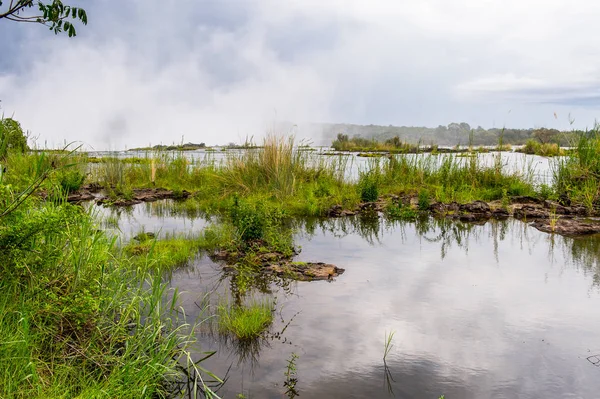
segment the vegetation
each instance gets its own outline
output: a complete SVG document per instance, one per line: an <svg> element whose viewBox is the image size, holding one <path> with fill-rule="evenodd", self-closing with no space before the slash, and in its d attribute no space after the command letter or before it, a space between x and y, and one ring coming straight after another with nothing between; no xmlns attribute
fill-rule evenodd
<svg viewBox="0 0 600 399"><path fill-rule="evenodd" d="M199 143L199 144L188 142L188 143L177 145L157 145L150 147L141 147L129 149L129 151L190 151L207 148L206 147L205 143Z"/></svg>
<svg viewBox="0 0 600 399"><path fill-rule="evenodd" d="M299 396L299 392L296 387L298 382L296 362L299 356L296 353L292 352L287 362L286 370L284 374L286 378L284 385L286 389L285 395L289 398L292 399Z"/></svg>
<svg viewBox="0 0 600 399"><path fill-rule="evenodd" d="M397 148L403 150L399 152L413 152L410 147L424 143L428 143L430 149L437 145L450 147L458 145L463 146L495 146L501 139L503 144L522 145L531 139L541 143L555 143L561 146L568 146L575 142L581 131L571 131L565 132L554 129L519 129L501 128L485 129L480 126L474 128L464 123L451 123L445 127L441 125L435 128L418 127L338 124L326 124L320 125L324 137L332 141L332 147L336 148L341 145L340 150L364 151L377 149L387 151Z"/></svg>
<svg viewBox="0 0 600 399"><path fill-rule="evenodd" d="M27 143L27 138L22 129L18 121L10 118L3 119L0 119L0 160L6 157L7 152L10 151L22 153L29 151L29 147Z"/></svg>
<svg viewBox="0 0 600 399"><path fill-rule="evenodd" d="M98 228L96 215L91 211L64 202L64 193L74 189L81 183L82 177L72 154L23 153L14 146L4 146L3 164L7 170L0 178L0 321L0 397L118 397L122 398L163 397L181 391L183 382L196 375L198 392L211 392L204 379L221 381L190 360L189 349L194 343L193 328L177 315L178 293L169 290L163 279L163 270L183 260L183 252L189 257L189 247L173 239L150 244L149 240L121 249ZM47 202L33 193L46 193Z"/></svg>
<svg viewBox="0 0 600 399"><path fill-rule="evenodd" d="M17 22L26 22L42 24L46 26L56 34L63 32L67 33L70 38L76 35L76 30L72 21L87 25L87 15L84 9L64 4L61 0L52 0L52 2L28 0L12 0L3 9L3 3L7 3L7 1L0 1L0 20L4 19ZM32 8L37 8L37 12L31 12Z"/></svg>
<svg viewBox="0 0 600 399"><path fill-rule="evenodd" d="M252 340L258 338L273 322L274 303L268 299L257 300L253 299L242 305L232 304L228 301L221 301L217 307L218 325L218 329L220 333L233 335L240 340Z"/></svg>
<svg viewBox="0 0 600 399"><path fill-rule="evenodd" d="M561 156L566 155L566 151L560 147L558 143L542 143L533 139L529 139L526 143L522 148L515 150L518 152L522 152L528 154L532 154L549 157L554 156Z"/></svg>
<svg viewBox="0 0 600 399"><path fill-rule="evenodd" d="M600 201L600 133L597 129L580 135L576 147L568 157L559 160L555 163L554 172L554 190L561 202L566 203L576 202L584 204L590 213L599 208Z"/></svg>

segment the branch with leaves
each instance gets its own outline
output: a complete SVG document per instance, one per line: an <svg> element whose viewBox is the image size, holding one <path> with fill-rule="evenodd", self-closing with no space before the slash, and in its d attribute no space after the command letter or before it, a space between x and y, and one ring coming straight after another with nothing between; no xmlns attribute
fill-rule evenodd
<svg viewBox="0 0 600 399"><path fill-rule="evenodd" d="M63 32L67 33L69 37L76 36L75 22L79 22L87 26L87 15L84 9L63 4L62 0L53 0L49 2L29 0L0 0L0 20L4 19L16 22L25 22L42 24L46 26L56 34Z"/></svg>

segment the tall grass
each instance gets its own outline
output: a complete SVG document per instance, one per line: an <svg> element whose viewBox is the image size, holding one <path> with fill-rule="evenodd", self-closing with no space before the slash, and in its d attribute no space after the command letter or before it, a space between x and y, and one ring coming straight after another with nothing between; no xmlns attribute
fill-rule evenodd
<svg viewBox="0 0 600 399"><path fill-rule="evenodd" d="M115 245L115 241L99 230L93 213L60 201L42 202L30 195L11 211L0 218L0 373L0 397L12 398L47 397L116 397L125 398L166 397L183 380L188 378L188 350L194 342L193 328L177 317L178 293L169 290L155 264L162 261L150 252L141 260L122 255ZM45 160L45 155L39 153L31 156L23 155L13 158L6 177L13 185L1 185L0 210L12 204L13 190L19 192L36 180L35 175L14 176L15 170L24 169L27 159ZM43 184L53 184L54 173ZM199 386L199 393L208 387Z"/></svg>
<svg viewBox="0 0 600 399"><path fill-rule="evenodd" d="M555 190L560 199L564 201L583 203L591 214L600 202L600 133L597 127L596 129L580 134L575 147L568 157L556 161L553 168Z"/></svg>
<svg viewBox="0 0 600 399"><path fill-rule="evenodd" d="M479 156L466 159L448 154L442 156L431 156L399 155L390 158L389 162L381 165L382 173L382 185L388 189L400 192L418 192L426 190L433 194L436 200L443 202L456 201L462 202L475 199L490 200L501 199L504 189L510 195L522 195L535 193L531 173L508 173L503 165L499 154L495 156L493 166L484 165Z"/></svg>

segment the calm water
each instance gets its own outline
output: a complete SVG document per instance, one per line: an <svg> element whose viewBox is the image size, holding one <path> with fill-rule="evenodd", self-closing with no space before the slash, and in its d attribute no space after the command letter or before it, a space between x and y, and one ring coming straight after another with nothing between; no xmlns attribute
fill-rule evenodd
<svg viewBox="0 0 600 399"><path fill-rule="evenodd" d="M487 153L477 154L477 158L481 161L481 165L493 166L498 155L500 156L503 167L507 172L532 173L535 182L547 184L552 183L552 164L558 158L550 158L513 152ZM184 156L197 164L221 164L230 156L242 153L246 150L209 151L201 150L181 152ZM373 160L372 158L358 157L356 153L345 153L345 175L347 179L352 180L357 178L360 170L365 170ZM102 152L90 152L89 156L100 157L110 156L119 158L152 156L152 152L122 151L118 152L100 151ZM330 161L339 157L319 156L318 152L329 152L331 148L319 148L319 151L311 151L307 153L310 160L315 162ZM432 155L427 153L418 155L410 154L404 156L421 158L426 157L432 157L440 163L444 158L449 156L456 157L458 154L444 154ZM469 157L458 157L457 159L462 162L469 162ZM176 152L167 153L172 157L179 156ZM384 156L380 161L385 162L388 161Z"/></svg>
<svg viewBox="0 0 600 399"><path fill-rule="evenodd" d="M544 234L518 221L495 222L479 226L429 220L412 223L389 223L381 219L347 218L324 222L305 222L296 242L303 248L297 260L330 262L347 270L333 282L297 282L284 289L272 283L269 287L272 293L253 294L277 298L277 313L273 333L286 329L280 337L267 339L251 350L211 335L206 324L197 331L201 351L218 350L217 354L202 365L222 377L229 370L227 383L218 393L225 398L233 398L241 392L249 398L283 398L284 369L291 354L297 353L297 373L300 398L437 398L443 394L448 398L600 398L600 369L586 358L600 353L600 303L599 278L600 240L596 238L574 239ZM188 268L173 273L171 285L184 291L182 304L189 318L199 316L199 304L205 294L227 295L230 285L228 278L223 277L220 266L203 256ZM143 224L148 232L154 229L189 231L199 231L206 223L169 216L148 216L157 211L146 204L134 208L129 217L121 220L122 226ZM386 333L395 332L385 368L382 358Z"/></svg>

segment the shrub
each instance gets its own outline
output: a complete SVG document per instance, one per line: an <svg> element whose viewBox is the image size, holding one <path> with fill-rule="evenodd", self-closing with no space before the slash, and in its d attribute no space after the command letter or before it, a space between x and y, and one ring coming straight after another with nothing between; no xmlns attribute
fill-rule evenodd
<svg viewBox="0 0 600 399"><path fill-rule="evenodd" d="M378 174L372 169L367 172L361 172L360 174L358 186L359 188L361 200L364 202L372 202L377 200L379 196L378 184L379 182Z"/></svg>
<svg viewBox="0 0 600 399"><path fill-rule="evenodd" d="M83 184L85 177L79 170L75 169L64 169L59 173L58 178L58 182L63 192L67 194L77 191Z"/></svg>
<svg viewBox="0 0 600 399"><path fill-rule="evenodd" d="M250 340L258 338L273 322L273 303L268 300L253 300L247 305L237 305L226 302L220 303L217 308L218 322L218 328L220 333L225 334L232 334L240 340Z"/></svg>
<svg viewBox="0 0 600 399"><path fill-rule="evenodd" d="M422 211L424 211L428 210L430 206L430 202L429 193L427 190L420 190L418 194L418 209Z"/></svg>
<svg viewBox="0 0 600 399"><path fill-rule="evenodd" d="M240 200L237 196L234 196L234 202L230 212L231 219L239 234L243 241L250 241L264 238L267 221L267 216L262 204L251 204L245 201Z"/></svg>

